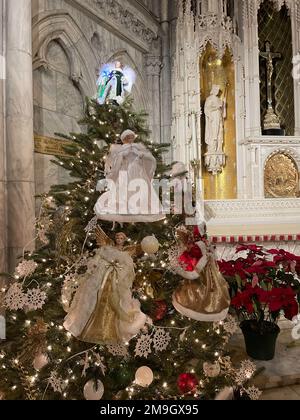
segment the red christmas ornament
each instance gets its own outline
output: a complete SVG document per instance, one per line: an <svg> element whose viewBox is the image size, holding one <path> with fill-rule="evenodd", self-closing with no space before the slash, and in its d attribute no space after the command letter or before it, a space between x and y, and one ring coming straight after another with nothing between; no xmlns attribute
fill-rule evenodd
<svg viewBox="0 0 300 420"><path fill-rule="evenodd" d="M165 300L158 300L154 302L155 306L153 313L153 321L160 321L164 319L168 311L168 306Z"/></svg>
<svg viewBox="0 0 300 420"><path fill-rule="evenodd" d="M182 394L186 394L195 390L199 384L197 377L195 375L187 373L184 373L179 376L177 383L177 385L179 389Z"/></svg>

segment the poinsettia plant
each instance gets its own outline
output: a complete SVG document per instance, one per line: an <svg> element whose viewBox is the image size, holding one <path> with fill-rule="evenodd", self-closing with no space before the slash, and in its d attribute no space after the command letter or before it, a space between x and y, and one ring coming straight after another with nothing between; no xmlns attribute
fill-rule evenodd
<svg viewBox="0 0 300 420"><path fill-rule="evenodd" d="M227 280L230 286L232 301L232 307L243 320L252 320L262 324L266 322L277 323L282 312L288 320L291 320L299 314L300 290L300 257L283 250L267 250L260 246L254 245L244 245L238 247L236 251L236 259L231 261L220 261L219 264L221 272Z"/></svg>

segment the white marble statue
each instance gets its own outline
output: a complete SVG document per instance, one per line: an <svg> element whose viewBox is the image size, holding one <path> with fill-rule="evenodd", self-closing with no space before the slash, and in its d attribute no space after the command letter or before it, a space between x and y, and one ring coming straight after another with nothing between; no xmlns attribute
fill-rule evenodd
<svg viewBox="0 0 300 420"><path fill-rule="evenodd" d="M205 140L207 147L207 152L205 156L207 169L214 174L221 172L226 160L223 150L224 142L224 121L226 117L226 102L220 98L220 86L216 85L213 85L210 95L206 101L204 110L206 119Z"/></svg>

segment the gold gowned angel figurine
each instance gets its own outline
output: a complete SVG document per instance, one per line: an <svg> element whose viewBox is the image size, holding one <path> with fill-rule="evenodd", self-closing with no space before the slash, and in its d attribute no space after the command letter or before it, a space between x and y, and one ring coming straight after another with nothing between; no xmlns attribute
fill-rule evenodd
<svg viewBox="0 0 300 420"><path fill-rule="evenodd" d="M84 342L96 344L121 344L129 341L140 332L147 322L147 316L141 312L140 302L132 297L132 288L135 276L133 257L141 252L140 245L124 247L128 237L122 232L116 233L114 241L109 238L99 226L96 231L96 238L99 246L94 257L90 259L86 273L81 276L80 286L75 296L64 324L65 329L75 337Z"/></svg>

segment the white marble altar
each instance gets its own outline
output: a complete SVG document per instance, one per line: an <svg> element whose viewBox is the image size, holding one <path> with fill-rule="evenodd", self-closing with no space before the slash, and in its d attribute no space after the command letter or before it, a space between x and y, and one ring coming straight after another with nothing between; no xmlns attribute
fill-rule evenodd
<svg viewBox="0 0 300 420"><path fill-rule="evenodd" d="M231 51L235 72L235 90L236 112L234 116L236 132L236 152L237 196L235 200L219 200L208 203L216 213L216 218L209 222L209 235L218 238L242 237L249 235L253 237L263 235L272 236L283 235L287 236L300 234L300 198L265 200L264 174L266 163L270 157L277 153L282 153L290 157L296 165L300 174L299 99L300 80L294 80L294 87L296 104L295 119L295 137L273 136L262 136L262 125L260 109L260 84L258 34L258 23L257 14L262 1L257 0L234 2L233 15L227 16L227 2L220 0L214 0L208 3L200 0L196 2L179 0L178 5L178 16L174 46L174 56L172 74L172 133L175 158L189 164L192 159L198 159L206 153L204 118L204 108L199 105L203 101L201 89L201 72L199 61L208 44L213 47L221 59L227 47ZM300 1L285 1L291 15L294 55L299 53ZM273 0L274 7L280 9L284 2L279 0ZM193 130L193 115L196 120L196 130ZM204 175L201 169L200 178ZM214 185L212 180L210 186Z"/></svg>

